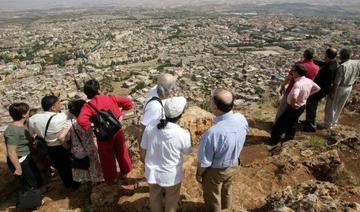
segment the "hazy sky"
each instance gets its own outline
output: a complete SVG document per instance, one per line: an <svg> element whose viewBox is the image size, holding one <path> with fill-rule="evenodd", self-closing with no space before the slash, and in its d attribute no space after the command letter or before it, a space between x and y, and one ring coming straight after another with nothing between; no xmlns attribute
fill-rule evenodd
<svg viewBox="0 0 360 212"><path fill-rule="evenodd" d="M44 9L64 7L81 7L104 6L108 5L125 6L137 6L141 5L148 6L158 6L180 5L189 4L195 2L214 2L218 3L225 2L240 2L238 3L247 2L264 2L268 3L275 2L304 2L311 3L315 2L319 3L332 2L343 4L354 3L359 2L359 0L0 0L0 10L17 10L40 9Z"/></svg>

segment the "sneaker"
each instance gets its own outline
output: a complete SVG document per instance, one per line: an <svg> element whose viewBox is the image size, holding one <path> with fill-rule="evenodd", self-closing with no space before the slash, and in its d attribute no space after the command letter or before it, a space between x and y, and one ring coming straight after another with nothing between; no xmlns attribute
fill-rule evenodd
<svg viewBox="0 0 360 212"><path fill-rule="evenodd" d="M330 127L328 124L324 123L320 123L318 124L317 125L317 129L321 130L324 129L329 129Z"/></svg>
<svg viewBox="0 0 360 212"><path fill-rule="evenodd" d="M312 127L314 126L308 125L303 125L301 129L302 131L307 132L316 132L316 128Z"/></svg>
<svg viewBox="0 0 360 212"><path fill-rule="evenodd" d="M272 142L269 140L265 142L266 147L268 151L272 151L274 149L281 144L279 143L281 142L276 143Z"/></svg>
<svg viewBox="0 0 360 212"><path fill-rule="evenodd" d="M309 125L310 123L308 121L304 120L299 120L300 124L305 125Z"/></svg>
<svg viewBox="0 0 360 212"><path fill-rule="evenodd" d="M51 186L43 186L45 187L41 187L40 190L43 195L48 193L54 188Z"/></svg>
<svg viewBox="0 0 360 212"><path fill-rule="evenodd" d="M294 137L287 137L285 136L282 140L281 138L281 142L284 143L294 139Z"/></svg>
<svg viewBox="0 0 360 212"><path fill-rule="evenodd" d="M281 145L282 144L278 143L274 145L266 144L266 147L268 151L271 151L275 149Z"/></svg>

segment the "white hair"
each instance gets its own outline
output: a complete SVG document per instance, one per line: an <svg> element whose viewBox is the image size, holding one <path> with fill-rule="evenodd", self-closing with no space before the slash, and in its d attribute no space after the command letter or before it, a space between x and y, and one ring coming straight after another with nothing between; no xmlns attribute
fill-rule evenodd
<svg viewBox="0 0 360 212"><path fill-rule="evenodd" d="M157 87L157 94L162 97L167 97L170 95L171 91L175 86L176 81L176 77L170 74L167 73L163 73L165 74L161 74L158 78Z"/></svg>

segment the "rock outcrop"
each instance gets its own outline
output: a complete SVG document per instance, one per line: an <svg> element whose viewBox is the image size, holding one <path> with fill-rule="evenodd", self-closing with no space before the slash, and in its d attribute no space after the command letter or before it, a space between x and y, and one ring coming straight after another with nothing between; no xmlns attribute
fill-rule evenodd
<svg viewBox="0 0 360 212"><path fill-rule="evenodd" d="M325 152L320 154L305 162L308 167L312 170L313 174L317 179L322 180L329 180L331 181L333 177L340 173L344 170L344 166L340 158L337 150L330 150L332 151Z"/></svg>
<svg viewBox="0 0 360 212"><path fill-rule="evenodd" d="M189 130L191 134L192 141L192 145L197 145L199 142L200 137L208 128L212 126L214 117L212 114L196 106L192 106L187 109L180 120L180 126Z"/></svg>
<svg viewBox="0 0 360 212"><path fill-rule="evenodd" d="M347 202L339 200L338 197L340 193L338 187L334 184L328 182L324 182L313 180L304 182L299 185L293 187L289 186L282 190L274 193L270 195L266 198L266 209L282 212L289 211L345 211L360 211L360 204L353 202Z"/></svg>
<svg viewBox="0 0 360 212"><path fill-rule="evenodd" d="M101 207L106 205L110 205L114 204L117 200L118 196L118 189L114 188L115 186L110 185L103 183L104 184L100 184L92 189L90 197L91 201L93 207Z"/></svg>

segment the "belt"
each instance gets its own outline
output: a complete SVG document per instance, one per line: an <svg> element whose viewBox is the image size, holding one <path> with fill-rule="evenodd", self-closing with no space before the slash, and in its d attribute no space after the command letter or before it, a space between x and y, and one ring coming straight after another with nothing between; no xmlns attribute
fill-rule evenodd
<svg viewBox="0 0 360 212"><path fill-rule="evenodd" d="M28 155L20 157L18 157L19 159L19 163L21 163L26 160L26 159Z"/></svg>

